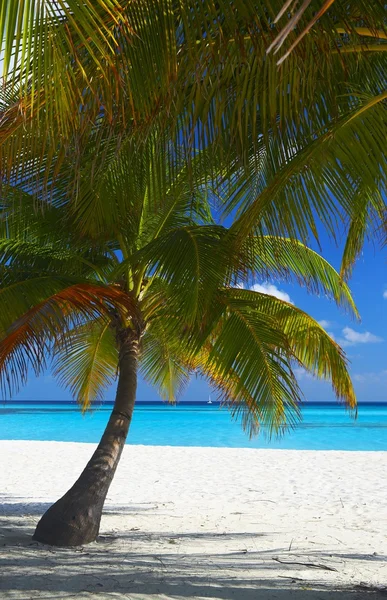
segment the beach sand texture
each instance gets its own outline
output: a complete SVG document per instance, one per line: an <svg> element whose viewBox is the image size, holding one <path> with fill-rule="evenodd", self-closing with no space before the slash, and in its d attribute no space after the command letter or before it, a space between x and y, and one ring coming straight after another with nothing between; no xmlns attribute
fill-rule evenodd
<svg viewBox="0 0 387 600"><path fill-rule="evenodd" d="M298 451L214 448L127 446L108 496L99 541L80 549L49 548L32 542L31 536L39 517L75 480L94 450L94 444L47 442L0 441L0 599L28 599L42 598L161 600L215 599L224 600L352 600L364 598L387 598L387 452Z"/></svg>

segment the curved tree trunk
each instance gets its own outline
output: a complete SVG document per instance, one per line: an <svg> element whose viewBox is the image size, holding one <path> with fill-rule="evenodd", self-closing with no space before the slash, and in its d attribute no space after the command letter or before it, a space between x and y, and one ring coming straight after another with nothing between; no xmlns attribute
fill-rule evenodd
<svg viewBox="0 0 387 600"><path fill-rule="evenodd" d="M120 331L119 340L120 345L119 360L119 376L115 403L112 413L97 449L79 478L68 492L46 511L40 520L36 528L33 539L43 543L58 546L74 546L81 545L94 541L98 536L102 511L106 496L114 475L124 447L132 416L136 393L137 379L138 338L132 330Z"/></svg>

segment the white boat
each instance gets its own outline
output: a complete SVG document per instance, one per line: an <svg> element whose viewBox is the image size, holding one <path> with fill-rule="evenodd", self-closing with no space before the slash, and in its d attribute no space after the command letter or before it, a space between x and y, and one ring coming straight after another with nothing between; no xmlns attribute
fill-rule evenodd
<svg viewBox="0 0 387 600"><path fill-rule="evenodd" d="M207 404L212 404L211 397L212 396L209 396L209 400L208 400Z"/></svg>

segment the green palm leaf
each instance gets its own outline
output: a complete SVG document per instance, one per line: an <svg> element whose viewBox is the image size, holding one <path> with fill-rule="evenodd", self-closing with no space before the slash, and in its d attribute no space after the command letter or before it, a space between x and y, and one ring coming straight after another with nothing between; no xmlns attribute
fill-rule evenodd
<svg viewBox="0 0 387 600"><path fill-rule="evenodd" d="M336 301L338 305L343 306L358 317L358 313L349 289L337 271L320 255L297 240L289 238L270 236L258 236L247 240L240 256L241 265L239 267L241 274L245 273L245 278L258 275L264 279L277 278L284 280L295 279L299 285L303 285L313 294L322 294ZM349 262L353 261L351 256Z"/></svg>
<svg viewBox="0 0 387 600"><path fill-rule="evenodd" d="M219 240L224 234L224 229L217 226L196 226L184 227L173 230L164 236L157 238L147 245L139 252L138 257L147 267L149 275L157 276L170 285L171 295L170 300L179 310L182 320L191 323L202 318L210 297L209 290L214 288L222 277L222 262L226 256L225 249L220 245Z"/></svg>
<svg viewBox="0 0 387 600"><path fill-rule="evenodd" d="M258 311L270 319L274 319L277 325L287 338L289 345L289 357L295 360L314 375L319 378L330 380L337 398L343 401L352 409L356 406L355 395L347 367L347 363L342 350L313 318L297 308L272 296L245 290L229 290L226 294L233 304L235 298L237 304L246 302L246 307Z"/></svg>
<svg viewBox="0 0 387 600"><path fill-rule="evenodd" d="M211 346L208 357L203 369L223 392L224 399L229 402L233 411L239 407L248 407L251 418L249 422L245 417L245 424L249 423L251 433L258 424L268 427L269 433L280 432L289 424L293 424L298 417L298 404L301 394L291 366L291 347L286 334L270 316L251 308L247 303L229 298L227 302L227 307L214 336L210 336Z"/></svg>
<svg viewBox="0 0 387 600"><path fill-rule="evenodd" d="M109 321L105 319L99 319L85 325L74 328L61 336L58 340L53 351L54 356L53 371L60 384L69 389L72 395L82 407L82 410L87 410L94 402L103 400L105 390L114 380L117 374L118 356L118 351L113 330Z"/></svg>
<svg viewBox="0 0 387 600"><path fill-rule="evenodd" d="M176 333L180 331L179 322L177 318L173 328L169 322L168 327L163 327L163 320L159 318L152 321L144 336L142 341L141 358L141 373L146 381L155 387L162 399L172 403L176 401L183 393L189 381L191 371L187 360L184 360L183 345L182 338Z"/></svg>
<svg viewBox="0 0 387 600"><path fill-rule="evenodd" d="M252 232L299 237L305 242L312 234L318 239L318 220L334 235L343 213L353 219L363 202L362 195L366 194L373 209L373 216L382 219L386 206L381 193L385 183L385 151L381 142L384 135L379 124L383 122L385 92L359 107L351 114L344 117L335 125L317 136L310 131L311 141L298 147L296 140L290 155L284 155L273 168L257 178L254 174L240 186L232 202L227 208L227 213L238 206L241 216L234 223L231 229L243 239ZM375 140L370 140L369 131L375 131Z"/></svg>
<svg viewBox="0 0 387 600"><path fill-rule="evenodd" d="M294 366L302 367L318 378L331 381L334 392L340 401L344 401L349 408L354 409L356 405L355 394L348 371L347 362L342 350L313 318L290 304L268 295L236 288L228 288L221 293L212 323L201 333L192 347L191 363L207 377L212 385L219 391L220 397L236 418L241 417L243 426L251 436L258 432L262 426L268 429L269 435L281 433L289 426L293 426L300 417L300 403L302 394L296 380Z"/></svg>

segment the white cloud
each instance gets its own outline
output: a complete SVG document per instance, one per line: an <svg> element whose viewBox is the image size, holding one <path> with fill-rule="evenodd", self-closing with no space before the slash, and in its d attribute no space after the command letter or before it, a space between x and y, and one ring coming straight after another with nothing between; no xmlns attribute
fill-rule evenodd
<svg viewBox="0 0 387 600"><path fill-rule="evenodd" d="M313 375L305 369L301 367L296 367L293 371L295 375L299 380L306 379L313 379Z"/></svg>
<svg viewBox="0 0 387 600"><path fill-rule="evenodd" d="M353 380L359 383L377 383L385 380L387 376L387 370L383 370L379 372L373 372L355 373L352 377Z"/></svg>
<svg viewBox="0 0 387 600"><path fill-rule="evenodd" d="M317 321L320 326L325 329L326 333L335 341L336 341L336 338L334 333L327 328L329 328L335 326L333 325L335 324L330 321L323 319L318 321Z"/></svg>
<svg viewBox="0 0 387 600"><path fill-rule="evenodd" d="M318 321L319 325L325 329L326 329L332 325L333 324L329 321L324 319Z"/></svg>
<svg viewBox="0 0 387 600"><path fill-rule="evenodd" d="M342 331L345 340L341 340L341 345L351 345L359 343L373 343L382 342L383 339L367 331L363 333L356 332L356 331L349 327L345 327ZM343 344L344 341L347 344Z"/></svg>
<svg viewBox="0 0 387 600"><path fill-rule="evenodd" d="M362 383L366 381L366 375L364 374L354 374L352 377L353 380L357 382Z"/></svg>
<svg viewBox="0 0 387 600"><path fill-rule="evenodd" d="M267 282L262 284L254 284L250 289L253 291L271 295L289 303L294 304L289 295L284 291L279 289L273 284Z"/></svg>
<svg viewBox="0 0 387 600"><path fill-rule="evenodd" d="M383 293L383 298L386 299L387 299L387 291L386 289Z"/></svg>

